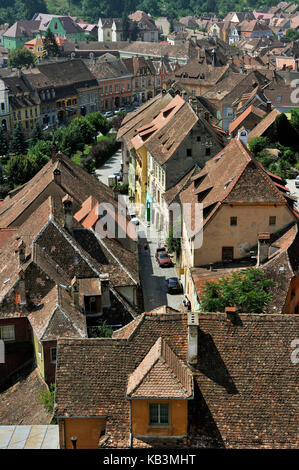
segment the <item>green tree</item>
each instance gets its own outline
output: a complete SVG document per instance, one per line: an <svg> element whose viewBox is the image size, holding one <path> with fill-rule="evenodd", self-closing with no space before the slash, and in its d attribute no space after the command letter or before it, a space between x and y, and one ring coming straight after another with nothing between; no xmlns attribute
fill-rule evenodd
<svg viewBox="0 0 299 470"><path fill-rule="evenodd" d="M35 64L36 58L34 54L29 50L24 47L22 47L14 50L10 50L8 54L8 63L10 67L14 67L20 69L23 67L28 67Z"/></svg>
<svg viewBox="0 0 299 470"><path fill-rule="evenodd" d="M271 290L276 284L273 280L267 278L265 273L259 269L255 268L250 268L245 271L234 273L231 276L223 277L217 282L207 281L201 301L203 311L214 312L224 312L226 306L236 306L241 312L248 313L262 313L266 308L273 297Z"/></svg>
<svg viewBox="0 0 299 470"><path fill-rule="evenodd" d="M40 393L40 400L41 404L43 404L47 412L51 413L51 415L54 411L55 390L55 384L50 384L50 386L48 390L42 390Z"/></svg>
<svg viewBox="0 0 299 470"><path fill-rule="evenodd" d="M50 141L39 140L31 147L30 148L28 152L28 157L31 163L32 167L32 172L35 174L48 162L51 156L52 150L52 142Z"/></svg>
<svg viewBox="0 0 299 470"><path fill-rule="evenodd" d="M56 57L60 55L60 51L54 35L52 31L49 29L47 29L45 36L43 40L44 52L44 56L47 57Z"/></svg>
<svg viewBox="0 0 299 470"><path fill-rule="evenodd" d="M111 123L102 113L98 112L94 112L87 115L86 118L94 128L95 128L97 132L99 132L104 135L107 135L111 128Z"/></svg>
<svg viewBox="0 0 299 470"><path fill-rule="evenodd" d="M30 135L30 146L32 146L36 144L40 139L41 141L43 137L42 130L40 123L37 120Z"/></svg>
<svg viewBox="0 0 299 470"><path fill-rule="evenodd" d="M17 123L12 133L12 137L9 144L9 151L17 155L21 155L26 153L27 149L27 144L22 126L20 123Z"/></svg>
<svg viewBox="0 0 299 470"><path fill-rule="evenodd" d="M282 145L289 146L296 145L299 139L299 135L285 114L281 112L276 118L273 124L271 135L271 141L278 142Z"/></svg>
<svg viewBox="0 0 299 470"><path fill-rule="evenodd" d="M256 137L248 140L248 147L251 152L256 156L258 156L259 152L260 152L266 148L268 144L268 140L267 137Z"/></svg>
<svg viewBox="0 0 299 470"><path fill-rule="evenodd" d="M16 185L20 185L25 183L30 180L30 178L34 175L34 171L32 163L29 159L21 155L17 155L10 158L5 168L5 172L9 181Z"/></svg>
<svg viewBox="0 0 299 470"><path fill-rule="evenodd" d="M8 140L6 135L2 128L0 126L0 154L2 155L6 155L8 151Z"/></svg>

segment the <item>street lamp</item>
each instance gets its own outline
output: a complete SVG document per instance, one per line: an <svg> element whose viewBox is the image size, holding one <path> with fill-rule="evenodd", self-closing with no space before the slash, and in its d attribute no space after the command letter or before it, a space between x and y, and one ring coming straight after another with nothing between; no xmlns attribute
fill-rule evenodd
<svg viewBox="0 0 299 470"><path fill-rule="evenodd" d="M77 437L75 436L71 437L70 439L72 443L73 449L74 449L78 448L76 447L77 443Z"/></svg>

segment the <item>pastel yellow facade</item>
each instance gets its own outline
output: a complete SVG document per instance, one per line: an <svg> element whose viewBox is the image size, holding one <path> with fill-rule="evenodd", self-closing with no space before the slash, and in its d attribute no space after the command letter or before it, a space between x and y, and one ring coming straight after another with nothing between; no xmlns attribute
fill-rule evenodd
<svg viewBox="0 0 299 470"><path fill-rule="evenodd" d="M136 151L136 205L140 204L145 209L146 202L147 180L147 151L144 145ZM140 215L143 215L142 209L140 209L139 212Z"/></svg>
<svg viewBox="0 0 299 470"><path fill-rule="evenodd" d="M78 96L71 96L60 99L57 99L56 102L57 117L59 122L68 121L78 116Z"/></svg>
<svg viewBox="0 0 299 470"><path fill-rule="evenodd" d="M187 434L188 416L188 400L165 400L159 399L155 400L149 399L136 399L132 401L132 430L133 436L146 436L150 435L167 436L184 436ZM150 414L149 407L151 403L169 404L169 425L150 425Z"/></svg>
<svg viewBox="0 0 299 470"><path fill-rule="evenodd" d="M11 131L15 127L17 123L21 123L21 124L26 135L29 136L36 122L40 122L40 107L39 103L37 104L17 109L13 109L11 105L10 110L10 117Z"/></svg>
<svg viewBox="0 0 299 470"><path fill-rule="evenodd" d="M71 437L76 436L77 438L77 449L98 449L101 433L105 430L106 422L106 418L87 418L81 417L83 418L67 418L59 419L59 426L60 448L71 449L73 448Z"/></svg>
<svg viewBox="0 0 299 470"><path fill-rule="evenodd" d="M44 356L44 353L42 343L41 344L33 331L33 339L34 355L37 365L41 374L44 379L45 377Z"/></svg>
<svg viewBox="0 0 299 470"><path fill-rule="evenodd" d="M192 304L196 296L192 279L191 277L190 268L206 265L217 262L222 261L224 250L230 250L233 259L238 259L249 256L249 250L258 244L258 233L274 233L282 229L295 220L294 216L286 204L253 204L243 203L237 204L224 204L203 230L202 243L200 248L194 247L194 243L187 238L186 233L183 226L183 245L181 267L182 265L185 282L185 291ZM231 217L235 217L238 225L230 225Z"/></svg>
<svg viewBox="0 0 299 470"><path fill-rule="evenodd" d="M31 51L35 56L40 58L43 57L44 53L44 47L42 38L39 36L24 44L24 47Z"/></svg>

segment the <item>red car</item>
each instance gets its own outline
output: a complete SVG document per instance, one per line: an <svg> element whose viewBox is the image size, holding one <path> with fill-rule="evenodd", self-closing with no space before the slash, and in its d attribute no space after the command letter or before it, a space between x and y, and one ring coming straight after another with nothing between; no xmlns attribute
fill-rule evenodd
<svg viewBox="0 0 299 470"><path fill-rule="evenodd" d="M172 261L167 253L165 249L160 251L157 250L156 254L156 258L158 263L160 267L170 267L173 265Z"/></svg>

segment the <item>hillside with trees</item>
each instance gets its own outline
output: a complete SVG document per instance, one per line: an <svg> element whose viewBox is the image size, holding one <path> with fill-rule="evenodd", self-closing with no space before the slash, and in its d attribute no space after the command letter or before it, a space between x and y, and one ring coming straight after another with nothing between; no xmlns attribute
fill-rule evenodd
<svg viewBox="0 0 299 470"><path fill-rule="evenodd" d="M100 0L58 0L1 0L0 17L0 23L7 23L12 24L18 20L31 19L35 12L39 12L66 15L70 13L73 16L77 16L85 20L93 23L97 22L99 17L122 17L124 11L131 12L138 10L143 10L155 17L161 15L170 18L178 18L188 15L201 15L205 13L215 13L220 16L224 16L230 11L235 11L252 10L256 8L266 8L277 4L279 0L222 0L221 2L216 0ZM299 0L293 0L298 4Z"/></svg>

